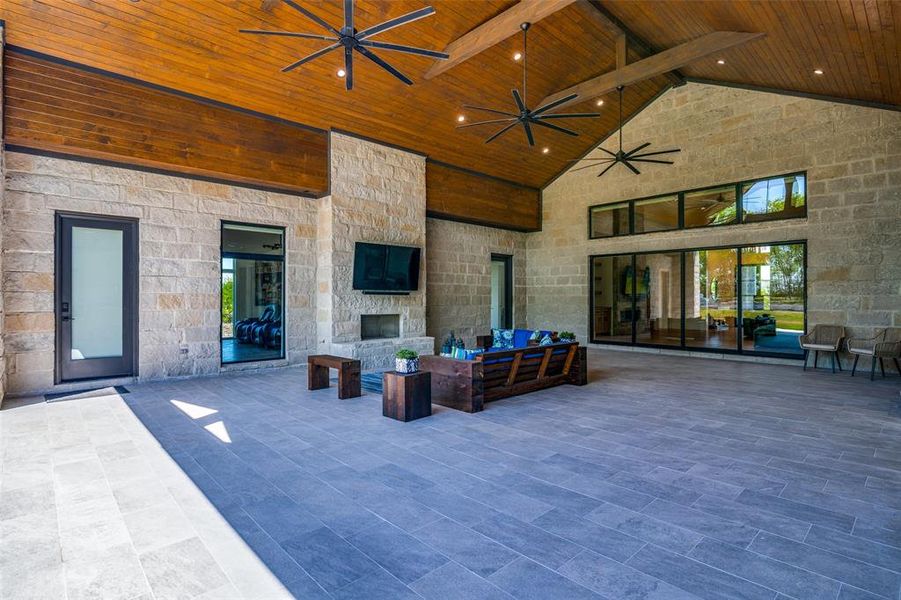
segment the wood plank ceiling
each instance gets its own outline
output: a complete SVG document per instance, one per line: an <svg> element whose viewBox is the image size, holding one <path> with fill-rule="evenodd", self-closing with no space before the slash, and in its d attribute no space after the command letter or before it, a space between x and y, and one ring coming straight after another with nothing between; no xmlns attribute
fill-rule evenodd
<svg viewBox="0 0 901 600"><path fill-rule="evenodd" d="M606 96L601 119L566 121L581 137L540 131L536 148L528 148L521 131L512 131L489 145L482 143L494 128L455 129L464 102L508 110L512 104L510 89L520 86L520 64L511 58L522 42L515 35L429 81L422 77L433 63L432 59L385 52L384 56L416 82L409 88L367 61L358 61L354 91L347 92L336 74L342 55L336 52L285 75L278 70L323 45L310 40L242 35L239 27L317 32L316 27L285 4L263 11L260 0L2 0L0 18L6 19L8 43L319 128L344 130L421 152L436 160L535 187L542 186L616 127L616 94ZM901 106L901 73L898 66L901 6L892 0L720 1L642 0L627 2L603 0L600 5L659 50L715 30L764 31L769 37L724 53L725 66L711 60L684 68L685 75ZM529 33L529 103L615 68L615 33L596 8L582 0L540 21ZM379 36L380 40L441 50L458 37L513 5L515 0L435 0L436 15ZM425 0L359 0L355 11L359 29L425 6ZM629 116L671 83L671 77L659 76L627 89L624 113ZM333 24L341 23L342 4L331 0L303 0L303 5ZM596 110L594 97L573 107ZM814 76L814 68L824 68L824 76ZM642 57L633 49L630 60Z"/></svg>

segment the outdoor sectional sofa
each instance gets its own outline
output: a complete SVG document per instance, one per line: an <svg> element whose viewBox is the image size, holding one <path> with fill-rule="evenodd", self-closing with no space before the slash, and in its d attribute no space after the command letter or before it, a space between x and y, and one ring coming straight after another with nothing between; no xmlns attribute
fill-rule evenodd
<svg viewBox="0 0 901 600"><path fill-rule="evenodd" d="M587 385L587 349L576 342L563 342L542 346L529 346L498 350L490 349L470 360L465 360L439 356L420 356L421 369L431 373L431 386L432 402L467 412L480 412L485 402L564 384Z"/></svg>

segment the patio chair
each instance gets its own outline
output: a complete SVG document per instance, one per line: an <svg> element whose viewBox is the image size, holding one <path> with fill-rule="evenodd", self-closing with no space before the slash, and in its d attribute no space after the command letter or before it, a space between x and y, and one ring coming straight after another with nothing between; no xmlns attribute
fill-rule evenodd
<svg viewBox="0 0 901 600"><path fill-rule="evenodd" d="M875 366L878 359L882 376L885 377L884 360L889 358L893 360L897 370L901 375L901 365L898 360L901 356L901 327L889 327L877 331L876 335L871 338L849 338L847 344L848 352L855 356L851 374L854 376L860 356L871 356L871 366L870 379L874 380Z"/></svg>
<svg viewBox="0 0 901 600"><path fill-rule="evenodd" d="M811 331L799 338L800 347L804 350L804 362L803 369L806 370L808 356L810 351L814 351L815 355L814 368L817 369L818 357L819 352L826 352L832 354L832 372L835 373L836 363L838 363L839 372L842 370L838 352L845 335L845 331L844 327L836 325L815 325Z"/></svg>

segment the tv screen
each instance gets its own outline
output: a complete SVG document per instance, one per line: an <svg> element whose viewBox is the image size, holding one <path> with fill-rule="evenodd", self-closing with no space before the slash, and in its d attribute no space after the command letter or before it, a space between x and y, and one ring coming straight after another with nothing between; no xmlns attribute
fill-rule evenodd
<svg viewBox="0 0 901 600"><path fill-rule="evenodd" d="M420 257L420 248L378 244L362 242L355 242L353 273L353 289L369 292L380 292L385 293L414 291L418 289Z"/></svg>

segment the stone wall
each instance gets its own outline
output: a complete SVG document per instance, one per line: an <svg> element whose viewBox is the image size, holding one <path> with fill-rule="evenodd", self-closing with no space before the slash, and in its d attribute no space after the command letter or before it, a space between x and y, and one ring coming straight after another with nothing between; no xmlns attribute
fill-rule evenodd
<svg viewBox="0 0 901 600"><path fill-rule="evenodd" d="M219 328L220 318L220 228L222 219L286 227L286 360L260 364L272 365L301 362L315 346L316 200L84 162L6 152L8 178L4 210L3 297L8 311L5 328L10 392L20 393L50 390L54 383L54 214L59 211L139 218L140 243L139 372L141 380L215 373L220 370Z"/></svg>
<svg viewBox="0 0 901 600"><path fill-rule="evenodd" d="M490 261L492 253L513 255L514 302L513 319L515 327L527 327L526 288L526 234L522 233L436 219L428 219L426 226L426 243L429 265L427 280L427 329L439 347L452 329L470 347L474 346L476 336L490 333Z"/></svg>
<svg viewBox="0 0 901 600"><path fill-rule="evenodd" d="M901 324L901 114L896 112L701 84L689 84L669 91L624 127L624 146L627 150L645 141L652 142L651 150L680 147L674 166L646 165L638 177L619 165L599 179L595 168L566 173L543 191L543 231L528 235L528 306L530 326L572 330L584 341L588 334L588 255L797 240L808 240L808 323L844 323L854 334L868 334L877 327ZM596 240L587 240L587 206L791 172L808 171L808 218ZM614 148L612 138L604 147Z"/></svg>
<svg viewBox="0 0 901 600"><path fill-rule="evenodd" d="M317 330L320 351L361 359L363 369L388 368L393 362L393 353L397 348L408 347L421 352L430 351L434 342L426 336L426 225L425 157L334 132L331 136L331 196L321 200L318 216L319 232L317 251L320 265L317 275ZM407 295L372 295L351 289L355 241L361 241L419 247L423 249L418 290ZM361 314L400 314L400 338L361 341L360 318Z"/></svg>

